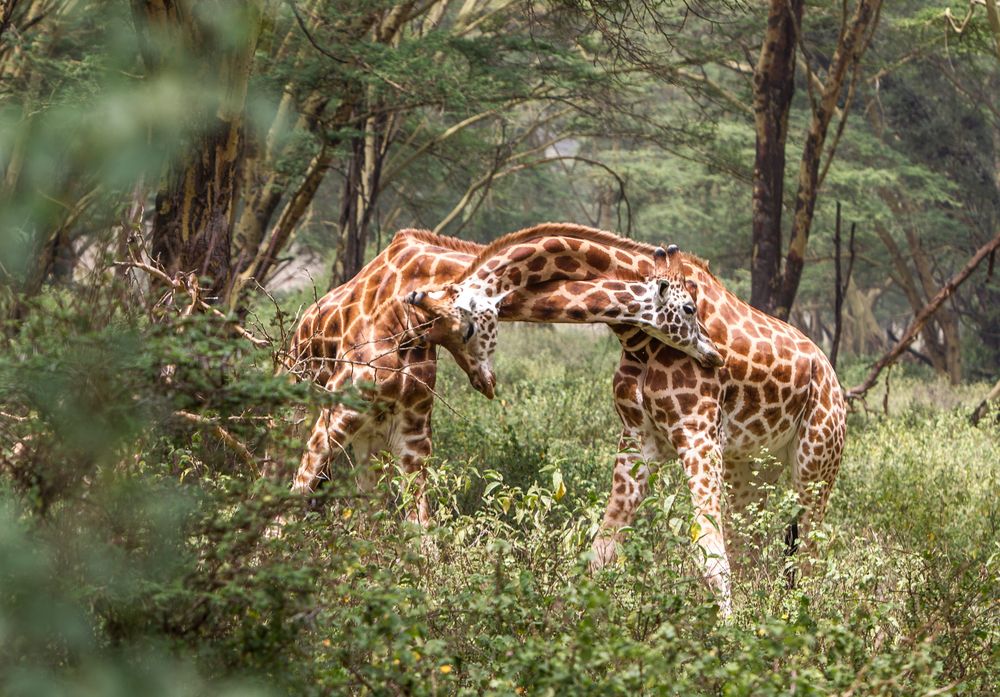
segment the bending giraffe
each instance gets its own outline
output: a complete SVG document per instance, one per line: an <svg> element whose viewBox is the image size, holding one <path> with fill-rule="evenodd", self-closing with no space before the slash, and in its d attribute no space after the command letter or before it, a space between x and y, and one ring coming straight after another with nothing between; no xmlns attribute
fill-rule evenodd
<svg viewBox="0 0 1000 697"><path fill-rule="evenodd" d="M730 489L732 511L740 511L763 495L756 479L754 462L766 449L791 470L792 480L804 512L796 528L804 535L822 518L839 466L846 428L846 413L837 377L823 352L798 330L745 304L723 286L708 270L707 264L670 246L665 273L681 275L689 291L697 297L697 312L708 331L709 340L723 350L725 366L713 371L714 361L700 362L637 327L614 326L624 350L614 381L615 406L624 424L603 529L593 543L595 569L614 559L621 529L633 522L636 508L646 494L652 465L679 457L687 475L701 533L698 542L704 552L706 577L718 595L723 615L731 612L730 568L722 510L724 482ZM575 294L575 282L562 283L559 291L547 293L545 278L529 276L535 269L556 268L565 276L589 273L566 258L565 248L574 242L538 241L531 252L519 244L498 255L495 243L481 252L464 277L445 290L453 303L486 314L498 312L500 319L531 314L543 321L562 321L557 315L572 316L586 291L585 285ZM629 250L617 249L612 260L619 267L641 269L653 247L635 244ZM527 272L527 289L506 295L507 290ZM658 281L651 281L646 293L655 294ZM780 472L770 471L762 475L771 480ZM541 289L541 296L532 298L531 289ZM602 271L608 261L599 256Z"/></svg>
<svg viewBox="0 0 1000 697"><path fill-rule="evenodd" d="M668 247L671 269L678 270L697 293L698 313L711 341L721 350L726 362L720 370L707 370L684 354L658 343L645 341L630 329L619 333L624 349L614 380L615 405L624 425L613 476L613 489L603 523L603 532L593 541L596 568L613 559L621 528L632 524L637 506L647 493L650 464L680 458L698 515L708 580L718 594L723 615L731 614L730 568L722 514L723 485L729 489L731 512L739 512L765 496L759 479L774 482L781 470L759 472L755 460L767 451L789 470L803 513L789 533L806 537L812 526L821 522L840 464L846 433L846 409L836 373L824 353L799 330L748 305L725 288L701 259Z"/></svg>
<svg viewBox="0 0 1000 697"><path fill-rule="evenodd" d="M496 313L475 312L474 303L468 307L444 303L426 293L410 292L405 301L425 312L419 317L431 326L423 343L400 342L398 336L409 333L415 325L407 319L398 293L436 275L458 278L453 261L468 244L417 231L401 232L353 281L330 292L306 312L294 339L291 354L296 365L329 390L341 389L348 384L374 383L365 394L372 407L362 411L341 405L323 411L316 423L293 486L296 491L309 492L324 473L332 453L354 445L362 462L382 450L398 457L405 472L416 475L417 506L409 518L424 524L430 515L421 490L423 462L431 451L431 416L436 365L433 343L444 343L466 371L473 385L487 396L493 397L492 351L495 347ZM679 281L667 282L654 293L647 293L636 272L622 268L621 273L634 282L608 281L591 283L585 290L586 302L573 308L571 321L630 322L657 332L652 322L658 316L663 322L662 338L682 346L700 346L708 361L721 361L716 351L703 338L693 315L693 302ZM574 241L570 246L606 256L617 246L631 247L635 244L604 232L599 239ZM545 282L564 278L562 270L554 266L555 271L534 273L531 279ZM685 323L668 321L664 306L673 305L678 315L691 308ZM506 318L539 321L532 303L524 304L525 314ZM541 230L510 237L512 241L545 236ZM651 257L643 260L647 275L655 268ZM568 235L579 230L573 226L555 226ZM550 308L538 306L548 320L554 316ZM561 258L568 261L575 252L568 250ZM583 229L588 236L597 231ZM547 293L560 290L553 285Z"/></svg>

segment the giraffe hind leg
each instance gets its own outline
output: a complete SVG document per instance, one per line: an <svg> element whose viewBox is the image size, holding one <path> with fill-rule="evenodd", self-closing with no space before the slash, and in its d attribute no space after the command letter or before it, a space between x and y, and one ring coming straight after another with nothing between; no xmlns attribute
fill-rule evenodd
<svg viewBox="0 0 1000 697"><path fill-rule="evenodd" d="M785 555L786 559L793 559L797 554L799 547L799 535L798 516L789 523L786 529L785 538ZM785 579L787 589L793 589L796 587L796 571L794 566L790 564L785 567Z"/></svg>
<svg viewBox="0 0 1000 697"><path fill-rule="evenodd" d="M793 551L801 551L807 561L815 550L810 538L811 530L822 522L828 501L838 473L843 452L846 432L846 413L839 385L832 376L832 368L815 378L817 383L810 400L794 444L793 455L792 480L801 508L798 518L793 524L799 539Z"/></svg>

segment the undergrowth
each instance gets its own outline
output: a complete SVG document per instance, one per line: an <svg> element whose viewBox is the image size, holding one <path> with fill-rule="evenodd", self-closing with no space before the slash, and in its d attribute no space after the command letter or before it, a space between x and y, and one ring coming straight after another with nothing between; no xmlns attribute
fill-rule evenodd
<svg viewBox="0 0 1000 697"><path fill-rule="evenodd" d="M741 540L750 551L736 562L734 619L724 622L699 575L698 549L691 542L692 509L678 463L661 466L617 564L591 575L589 546L608 494L618 428L609 393L618 345L603 332L504 326L499 350L497 399L489 403L473 392L448 358L442 355L430 487L436 520L426 533L401 522L411 494L409 482L389 466L376 490L361 494L351 473L339 471L309 504L289 495L287 486L314 411L327 396L274 374L273 356L233 336L225 321L178 315L163 319L85 312L55 300L35 314L40 324L22 327L0 358L3 401L0 502L0 693L14 695L345 694L675 694L679 695L990 694L1000 690L998 485L1000 434L991 418L975 429L966 418L983 386L954 390L920 376L902 375L892 381L888 416L879 402L851 416L847 450L811 571L792 592L785 588L782 531L796 504L782 481L769 492L768 505L738 522ZM950 403L925 399L935 390L957 397Z"/></svg>

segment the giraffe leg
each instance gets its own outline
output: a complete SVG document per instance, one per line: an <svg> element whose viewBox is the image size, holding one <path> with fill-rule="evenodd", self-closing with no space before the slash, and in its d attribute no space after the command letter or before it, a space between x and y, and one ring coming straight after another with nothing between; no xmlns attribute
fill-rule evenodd
<svg viewBox="0 0 1000 697"><path fill-rule="evenodd" d="M426 484L426 475L425 471L426 463L432 452L432 444L429 419L424 421L423 427L412 427L405 438L399 455L401 468L408 477L413 477L412 484L414 488L414 501L413 506L407 513L407 521L415 523L426 528L430 523L430 509L425 490Z"/></svg>
<svg viewBox="0 0 1000 697"><path fill-rule="evenodd" d="M697 531L697 542L703 553L704 572L706 580L718 598L720 611L724 618L732 615L730 568L722 522L722 499L723 469L721 453L717 444L708 442L680 453L680 457L686 473L696 515Z"/></svg>
<svg viewBox="0 0 1000 697"><path fill-rule="evenodd" d="M790 525L786 541L787 551L794 554L801 546L804 559L803 570L808 571L808 559L815 551L809 537L811 530L823 520L829 497L840 467L846 432L846 413L838 382L828 375L813 376L817 382L792 447L793 458L792 475L793 485L803 510L799 518ZM794 572L789 577L790 585L794 584ZM831 368L826 372L832 374Z"/></svg>
<svg viewBox="0 0 1000 697"><path fill-rule="evenodd" d="M294 492L304 494L311 493L323 475L331 455L335 449L339 451L347 447L351 439L365 422L365 417L361 412L338 405L334 407L323 409L314 426L292 486Z"/></svg>
<svg viewBox="0 0 1000 697"><path fill-rule="evenodd" d="M637 507L646 496L651 469L638 450L636 439L626 427L621 437L614 467L612 490L600 530L591 545L594 556L590 568L595 571L614 561L617 554L617 548L620 541L620 529L632 524Z"/></svg>
<svg viewBox="0 0 1000 697"><path fill-rule="evenodd" d="M615 560L620 539L619 529L632 524L636 509L646 495L650 469L639 452L641 431L644 422L639 385L645 370L644 360L624 350L613 380L614 403L623 427L613 472L612 487L601 528L592 544L593 557L590 570L595 571Z"/></svg>

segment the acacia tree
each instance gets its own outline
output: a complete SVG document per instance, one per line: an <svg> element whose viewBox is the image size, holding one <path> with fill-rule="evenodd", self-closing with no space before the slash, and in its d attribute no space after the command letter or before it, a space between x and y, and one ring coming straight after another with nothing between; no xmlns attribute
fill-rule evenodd
<svg viewBox="0 0 1000 697"><path fill-rule="evenodd" d="M336 251L331 283L339 284L359 271L374 237L373 228L396 219L411 203L447 196L455 186L460 192L440 219L449 224L477 209L495 180L552 160L533 156L542 144L560 138L568 121L553 119L552 110L520 108L532 104L559 104L582 111L601 76L573 53L573 42L554 29L539 7L532 16L530 29L521 12L524 4L441 0L423 3L410 1L356 5L340 0L316 0L290 7L277 41L265 60L282 72L281 98L265 138L251 138L245 171L246 199L234 233L234 269L237 291L250 281L265 282L324 184L337 190L335 210L327 211L329 244ZM462 172L457 182L405 176L412 166L427 167L436 159L449 162L445 169ZM449 142L464 140L465 156L444 151ZM544 138L532 127L546 127ZM230 303L237 304L239 292L232 293Z"/></svg>
<svg viewBox="0 0 1000 697"><path fill-rule="evenodd" d="M215 0L197 3L192 0L132 0L133 15L144 61L150 73L183 69L191 89L191 121L188 125L186 150L170 165L165 184L157 194L152 234L151 254L169 273L194 272L209 279L211 292L222 294L230 281L231 238L239 194L240 168L243 158L245 102L255 49L261 28L262 8L261 0L245 0L237 4Z"/></svg>
<svg viewBox="0 0 1000 697"><path fill-rule="evenodd" d="M860 62L874 34L881 8L881 0L859 0L850 14L845 3L833 53L821 78L818 57L812 54L803 36L803 3L798 0L771 0L760 55L754 71L754 106L757 141L753 184L753 230L751 304L782 319L787 319L799 287L819 189L834 154L852 102L860 69ZM794 212L784 265L781 269L783 185L787 126L798 62L803 66L808 92L810 119L799 164ZM825 148L829 126L835 115L839 117L837 137Z"/></svg>

